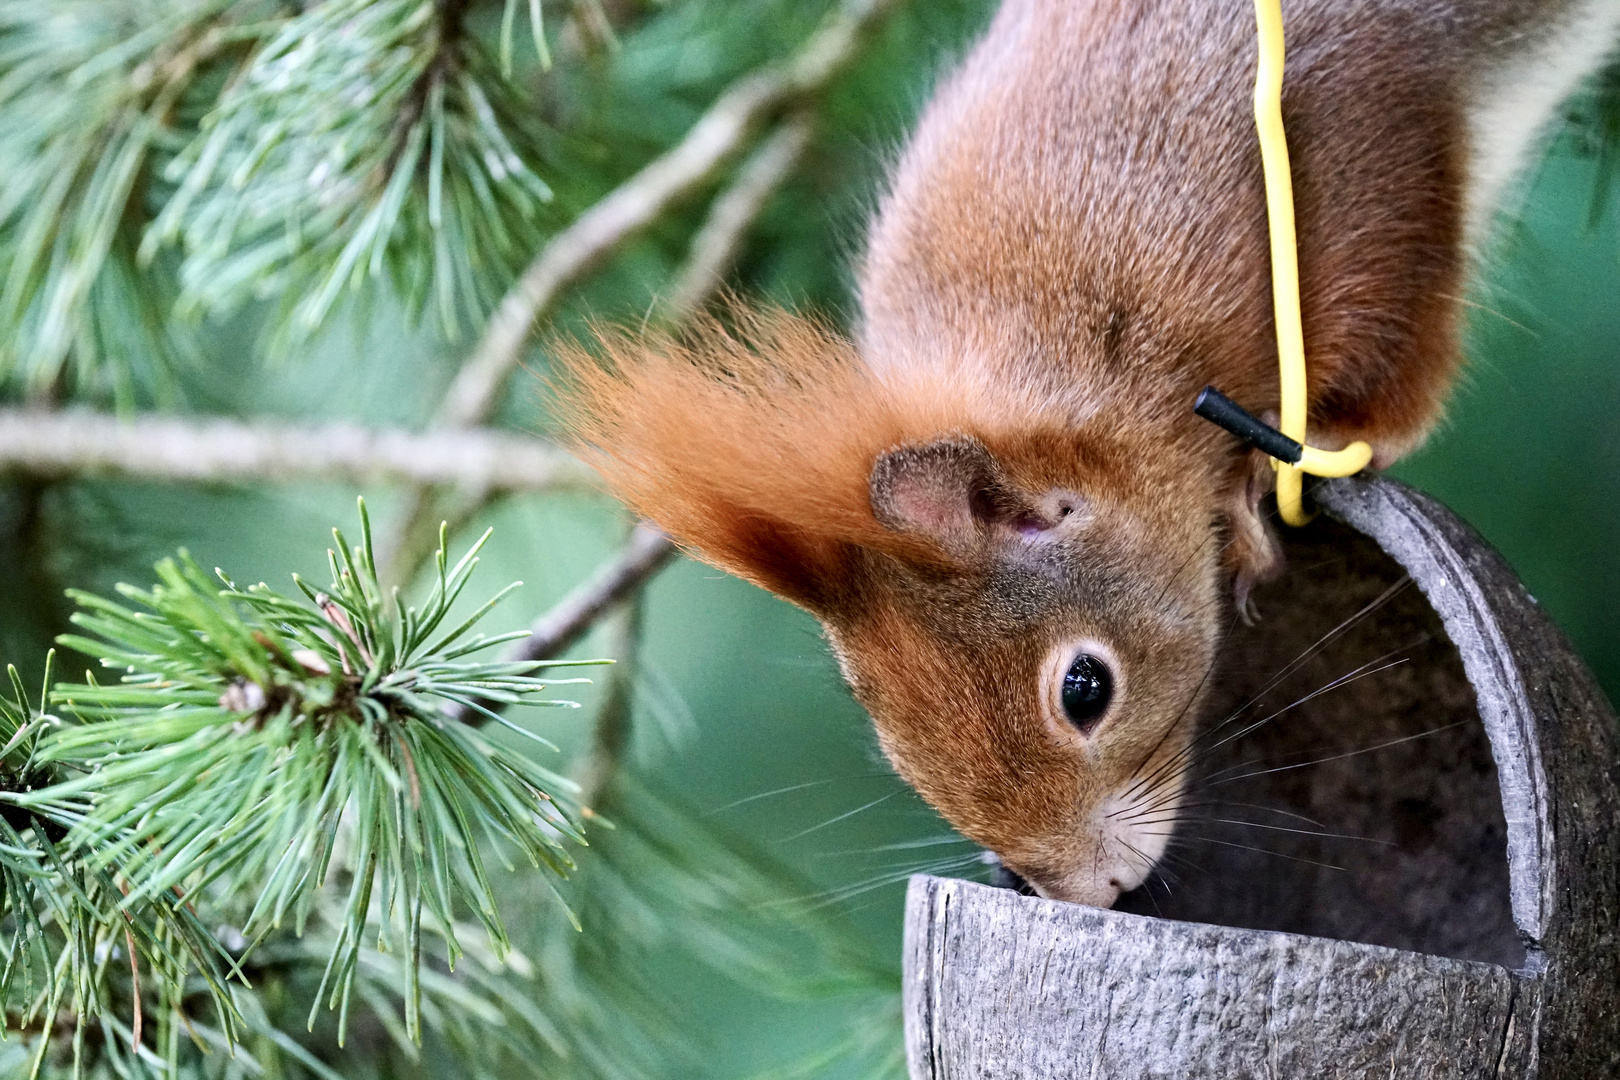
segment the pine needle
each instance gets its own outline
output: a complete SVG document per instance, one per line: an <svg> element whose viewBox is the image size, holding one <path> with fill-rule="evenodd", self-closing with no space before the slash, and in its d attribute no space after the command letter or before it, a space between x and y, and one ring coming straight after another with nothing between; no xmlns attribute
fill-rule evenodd
<svg viewBox="0 0 1620 1080"><path fill-rule="evenodd" d="M123 588L128 605L80 594L79 634L63 642L100 657L118 681L57 685L52 696L78 722L51 727L37 757L73 777L14 797L17 804L70 823L65 840L97 873L115 870L127 887L120 911L207 889L256 897L240 931L250 939L305 919L323 884L345 882L346 906L317 998L346 1013L365 945L388 938L416 941L423 914L454 958L464 948L455 928L463 911L482 925L498 959L509 943L480 851L485 840L559 877L574 868L568 845L583 841L568 780L447 715L444 706L484 696L551 706L567 703L534 697L550 685L533 673L544 665L467 659L459 645L493 602L430 642L477 566L471 552L451 569L440 551L438 579L423 609L400 609L378 589L370 529L361 503L362 544L350 549L338 533L329 588L298 602L260 585L240 590L223 574L209 575L185 552L157 565L158 582L148 590ZM405 1025L414 1040L422 1033L419 994L406 1000Z"/></svg>

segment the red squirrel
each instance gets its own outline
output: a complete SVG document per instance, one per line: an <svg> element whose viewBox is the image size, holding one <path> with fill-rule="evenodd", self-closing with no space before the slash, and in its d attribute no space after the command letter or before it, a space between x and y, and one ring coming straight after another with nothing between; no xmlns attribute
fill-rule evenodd
<svg viewBox="0 0 1620 1080"><path fill-rule="evenodd" d="M876 212L858 275L860 314L853 341L813 318L734 306L677 333L605 332L594 348L564 348L561 404L574 443L622 499L695 554L816 614L890 761L930 804L1047 897L1104 906L1143 881L1162 852L1221 626L1281 559L1259 501L1272 484L1269 461L1190 412L1197 390L1213 383L1256 414L1278 402L1264 190L1250 98L1258 45L1251 0L1005 0L983 38L927 105ZM1434 423L1458 366L1458 300L1473 253L1556 107L1615 41L1620 0L1285 0L1288 58L1283 104L1293 162L1310 392L1310 442L1328 449L1366 439L1382 468L1418 444Z"/></svg>

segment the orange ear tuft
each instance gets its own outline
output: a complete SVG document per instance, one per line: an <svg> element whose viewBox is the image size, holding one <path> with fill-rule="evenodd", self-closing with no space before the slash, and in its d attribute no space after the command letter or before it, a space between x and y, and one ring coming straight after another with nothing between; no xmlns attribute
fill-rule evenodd
<svg viewBox="0 0 1620 1080"><path fill-rule="evenodd" d="M877 454L907 438L892 395L862 364L852 344L818 321L779 311L753 311L735 302L719 318L704 317L679 333L598 330L600 357L577 343L558 349L561 374L556 382L563 421L575 450L600 471L615 494L701 557L825 616L844 607L856 547L894 548L909 542L884 528L870 510L869 475Z"/></svg>

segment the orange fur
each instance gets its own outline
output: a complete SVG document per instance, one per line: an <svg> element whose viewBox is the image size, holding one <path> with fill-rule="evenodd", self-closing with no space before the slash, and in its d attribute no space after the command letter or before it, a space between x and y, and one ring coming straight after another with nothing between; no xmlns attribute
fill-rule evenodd
<svg viewBox="0 0 1620 1080"><path fill-rule="evenodd" d="M1060 416L1042 416L1039 404L1012 394L992 395L964 379L884 380L862 362L853 344L824 323L778 310L755 310L732 300L721 318L705 315L680 334L601 329L593 350L578 345L558 344L560 418L580 454L599 470L616 496L702 558L828 617L847 604L856 548L926 563L946 558L935 544L886 529L873 517L867 483L878 454L899 445L924 442L950 432L972 435L992 446L1033 487L1097 480L1126 460L1108 430L1079 433Z"/></svg>
<svg viewBox="0 0 1620 1080"><path fill-rule="evenodd" d="M731 325L706 317L680 338L661 332L637 338L605 330L598 341L607 362L576 350L563 350L565 420L582 444L582 452L628 505L661 525L672 537L739 575L807 602L813 595L796 585L810 575L761 563L764 531L793 547L799 560L830 570L842 559L840 543L883 543L887 539L867 506L866 481L875 451L944 418L907 417L903 406L873 381L848 343L822 324L781 313L755 313L734 305Z"/></svg>

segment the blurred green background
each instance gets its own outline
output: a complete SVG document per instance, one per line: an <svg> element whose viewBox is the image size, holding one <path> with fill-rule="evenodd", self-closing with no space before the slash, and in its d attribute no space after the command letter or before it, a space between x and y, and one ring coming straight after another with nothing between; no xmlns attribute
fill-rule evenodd
<svg viewBox="0 0 1620 1080"><path fill-rule="evenodd" d="M1576 137L1564 137L1536 175L1520 212L1506 222L1469 311L1468 372L1441 431L1395 473L1449 504L1498 546L1590 662L1612 698L1620 694L1620 208L1593 205L1600 165ZM647 686L637 719L644 741L637 762L719 829L755 845L802 875L808 895L840 919L859 952L897 968L905 874L918 868L973 872L973 852L888 772L810 617L758 590L698 564L681 561L652 583L646 609ZM65 586L107 592L117 581L147 582L152 562L179 545L241 579L286 584L289 572L321 573L329 526L352 521L354 490L310 487L180 487L89 480L43 484L15 476L0 482L0 655L34 670L48 640L66 626ZM937 74L961 51L994 6L986 0L932 0L904 5L824 104L815 147L754 229L736 278L742 289L848 316L849 262L885 166ZM616 54L537 80L570 155L564 201L581 206L678 137L727 80L798 43L828 5L771 0L674 0L640 14ZM416 327L385 299L341 316L338 325L290 357L267 363L257 348L266 313L250 308L206 330L203 362L181 374L182 408L200 413L413 426L426 423L466 346ZM655 972L702 1052L669 1058L669 1076L744 1077L816 1047L866 1003L838 999L781 1003L713 975L669 941ZM495 616L501 628L522 625L584 577L622 538L627 521L616 507L589 496L508 499L463 531L468 540L489 523L497 530L480 575L487 589L521 577L527 586ZM572 300L558 322L566 329L588 315L635 317L666 282L702 212L694 205L629 248ZM567 749L578 745L597 697L585 688L586 711L534 721ZM544 426L532 382L510 400L503 421L526 430ZM383 521L400 505L394 492L365 493ZM583 657L609 648L598 635L573 650Z"/></svg>

